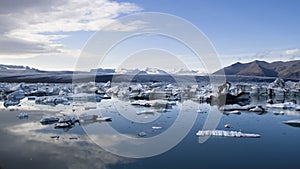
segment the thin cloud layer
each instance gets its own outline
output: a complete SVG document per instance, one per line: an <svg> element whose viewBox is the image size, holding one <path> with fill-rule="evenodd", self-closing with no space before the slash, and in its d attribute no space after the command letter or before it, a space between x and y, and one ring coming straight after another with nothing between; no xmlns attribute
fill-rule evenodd
<svg viewBox="0 0 300 169"><path fill-rule="evenodd" d="M95 1L89 0L70 0L54 1L32 0L27 1L23 0L6 0L1 1L0 10L0 57L14 56L18 55L21 57L30 54L65 54L65 52L70 53L58 40L69 37L63 34L67 32L84 31L96 31L102 28L106 25L114 21L119 17L125 14L129 14L134 12L141 11L140 7L132 3L118 2L107 0L99 0Z"/></svg>

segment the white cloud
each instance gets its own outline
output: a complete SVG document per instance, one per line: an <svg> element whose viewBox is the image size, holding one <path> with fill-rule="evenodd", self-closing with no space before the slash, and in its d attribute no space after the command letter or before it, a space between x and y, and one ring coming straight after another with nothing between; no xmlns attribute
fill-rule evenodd
<svg viewBox="0 0 300 169"><path fill-rule="evenodd" d="M70 53L69 49L65 49L64 45L59 43L58 41L63 38L67 38L69 37L63 34L64 32L85 31L97 31L115 20L122 15L131 13L142 10L140 7L132 3L120 2L116 2L108 0L71 0L53 1L35 0L29 1L9 0L5 0L1 2L0 11L0 57L4 58L8 56L21 56L28 57L28 55L37 54L53 54L58 53L62 54L66 51ZM134 30L134 23L130 27Z"/></svg>
<svg viewBox="0 0 300 169"><path fill-rule="evenodd" d="M287 55L291 55L300 53L299 52L299 49L292 49L288 50L286 50L283 52Z"/></svg>

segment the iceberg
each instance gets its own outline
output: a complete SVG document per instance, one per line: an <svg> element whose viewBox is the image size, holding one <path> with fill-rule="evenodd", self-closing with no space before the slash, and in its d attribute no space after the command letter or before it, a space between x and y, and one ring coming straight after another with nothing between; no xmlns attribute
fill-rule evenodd
<svg viewBox="0 0 300 169"><path fill-rule="evenodd" d="M40 122L42 125L46 125L53 124L59 121L59 118L57 117L47 117L49 118L44 118L40 120Z"/></svg>
<svg viewBox="0 0 300 169"><path fill-rule="evenodd" d="M257 106L248 110L251 112L265 112L265 109L261 106Z"/></svg>
<svg viewBox="0 0 300 169"><path fill-rule="evenodd" d="M274 108L287 109L292 109L297 108L296 104L292 102L286 102L284 103L271 104L267 104L266 107L270 108Z"/></svg>
<svg viewBox="0 0 300 169"><path fill-rule="evenodd" d="M99 117L95 119L98 121L108 121L108 122L112 121L112 118L110 117Z"/></svg>
<svg viewBox="0 0 300 169"><path fill-rule="evenodd" d="M242 113L238 110L233 110L235 111L229 111L223 113L226 115L235 114L240 115Z"/></svg>
<svg viewBox="0 0 300 169"><path fill-rule="evenodd" d="M144 115L148 114L152 115L155 114L156 111L154 110L144 110L136 113L137 115L141 115L146 114Z"/></svg>
<svg viewBox="0 0 300 169"><path fill-rule="evenodd" d="M158 126L152 126L152 129L157 130L162 129L162 127Z"/></svg>
<svg viewBox="0 0 300 169"><path fill-rule="evenodd" d="M72 124L71 123L63 122L58 122L60 123L55 123L55 128L71 128L72 126Z"/></svg>
<svg viewBox="0 0 300 169"><path fill-rule="evenodd" d="M112 117L102 117L101 115L97 115L93 114L91 115L85 114L83 114L79 116L79 121L81 125L90 124L90 123L99 122L104 122L104 121L108 122L112 121Z"/></svg>
<svg viewBox="0 0 300 169"><path fill-rule="evenodd" d="M245 110L245 111L249 110L253 108L255 108L255 106L251 105L240 106L239 104L232 104L228 105L225 105L220 108L220 110L225 111L230 111L241 110Z"/></svg>
<svg viewBox="0 0 300 169"><path fill-rule="evenodd" d="M70 105L70 103L68 99L63 97L55 96L46 96L42 97L39 97L35 99L35 103L37 104L52 105L56 105L61 104L66 105Z"/></svg>
<svg viewBox="0 0 300 169"><path fill-rule="evenodd" d="M207 136L211 136L228 137L245 138L259 138L262 137L258 134L248 133L243 133L239 131L234 131L218 130L200 130L195 134L200 137Z"/></svg>
<svg viewBox="0 0 300 169"><path fill-rule="evenodd" d="M147 136L147 133L145 132L142 132L138 133L139 138L140 137L144 137Z"/></svg>
<svg viewBox="0 0 300 169"><path fill-rule="evenodd" d="M3 104L5 108L9 107L10 106L14 106L20 104L20 100L14 101L9 100L5 100Z"/></svg>
<svg viewBox="0 0 300 169"><path fill-rule="evenodd" d="M297 119L293 120L283 121L283 123L294 127L300 127L300 119Z"/></svg>
<svg viewBox="0 0 300 169"><path fill-rule="evenodd" d="M22 112L20 113L16 116L20 119L24 119L29 117L28 113Z"/></svg>

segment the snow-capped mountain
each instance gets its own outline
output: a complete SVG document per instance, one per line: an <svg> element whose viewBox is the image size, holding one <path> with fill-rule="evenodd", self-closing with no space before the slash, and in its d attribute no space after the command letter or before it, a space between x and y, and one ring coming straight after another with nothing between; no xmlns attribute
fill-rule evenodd
<svg viewBox="0 0 300 169"><path fill-rule="evenodd" d="M133 75L131 74L137 75L135 74L142 75L164 75L169 74L165 71L157 68L147 68L143 70L137 69L131 69L123 68L119 70L118 69L117 73L122 74L129 74Z"/></svg>
<svg viewBox="0 0 300 169"><path fill-rule="evenodd" d="M100 74L112 74L116 73L115 69L108 69L99 68L95 69L91 69L90 72Z"/></svg>
<svg viewBox="0 0 300 169"><path fill-rule="evenodd" d="M31 68L27 66L13 65L6 65L0 64L0 71L3 72L24 72L22 73L27 72L36 72L40 70L32 68Z"/></svg>

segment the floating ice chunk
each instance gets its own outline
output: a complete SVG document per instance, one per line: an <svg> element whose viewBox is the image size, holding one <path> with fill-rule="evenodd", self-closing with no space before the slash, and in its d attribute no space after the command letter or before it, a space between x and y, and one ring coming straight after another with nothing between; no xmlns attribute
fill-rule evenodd
<svg viewBox="0 0 300 169"><path fill-rule="evenodd" d="M10 106L14 106L20 104L20 100L14 101L9 100L5 100L3 104L5 108L9 107Z"/></svg>
<svg viewBox="0 0 300 169"><path fill-rule="evenodd" d="M72 124L71 123L63 122L58 122L60 123L55 123L55 128L68 128L72 127Z"/></svg>
<svg viewBox="0 0 300 169"><path fill-rule="evenodd" d="M59 121L59 118L57 117L47 117L49 118L44 118L40 120L40 123L43 125L53 124Z"/></svg>
<svg viewBox="0 0 300 169"><path fill-rule="evenodd" d="M289 109L293 109L297 107L295 103L291 102L287 102L283 103L271 104L267 104L266 107L273 108Z"/></svg>
<svg viewBox="0 0 300 169"><path fill-rule="evenodd" d="M8 96L7 94L7 99L10 100L14 101L21 100L26 97L25 96L25 95L23 91L16 91L12 93L11 92Z"/></svg>
<svg viewBox="0 0 300 169"><path fill-rule="evenodd" d="M288 124L295 123L300 124L300 119L295 119L297 120L293 120L283 121L283 123Z"/></svg>
<svg viewBox="0 0 300 169"><path fill-rule="evenodd" d="M20 113L16 116L20 119L28 118L29 117L28 113L22 112Z"/></svg>
<svg viewBox="0 0 300 169"><path fill-rule="evenodd" d="M152 126L152 129L157 130L162 129L162 127L158 126Z"/></svg>
<svg viewBox="0 0 300 169"><path fill-rule="evenodd" d="M257 106L248 110L251 112L265 112L265 109L261 106Z"/></svg>
<svg viewBox="0 0 300 169"><path fill-rule="evenodd" d="M69 137L70 140L77 140L79 138L74 136L73 137Z"/></svg>
<svg viewBox="0 0 300 169"><path fill-rule="evenodd" d="M145 132L142 132L138 133L139 138L140 137L144 137L147 136L147 133Z"/></svg>
<svg viewBox="0 0 300 169"><path fill-rule="evenodd" d="M279 78L276 78L276 80L274 82L270 83L268 88L284 88L285 84L284 80Z"/></svg>
<svg viewBox="0 0 300 169"><path fill-rule="evenodd" d="M154 110L142 110L144 111L136 112L137 115L144 115L142 114L148 115L146 114L150 115L148 114L153 115L157 112Z"/></svg>
<svg viewBox="0 0 300 169"><path fill-rule="evenodd" d="M196 135L201 137L206 136L211 136L228 137L235 137L239 138L243 137L248 138L257 138L262 137L258 134L247 133L243 133L239 131L233 131L217 130L199 130L196 134Z"/></svg>
<svg viewBox="0 0 300 169"><path fill-rule="evenodd" d="M255 107L256 106L251 105L241 106L237 104L232 104L230 105L225 105L220 108L220 110L224 111L228 111L241 110L248 110Z"/></svg>
<svg viewBox="0 0 300 169"><path fill-rule="evenodd" d="M293 120L283 121L283 123L294 127L300 127L300 119L297 119Z"/></svg>
<svg viewBox="0 0 300 169"><path fill-rule="evenodd" d="M282 111L278 112L275 112L272 114L277 115L282 115L286 114Z"/></svg>
<svg viewBox="0 0 300 169"><path fill-rule="evenodd" d="M73 124L79 121L79 120L76 116L72 116L66 115L64 116L59 118L58 123L68 123Z"/></svg>
<svg viewBox="0 0 300 169"><path fill-rule="evenodd" d="M54 136L50 136L50 138L60 139L58 138L61 136L56 135Z"/></svg>
<svg viewBox="0 0 300 169"><path fill-rule="evenodd" d="M229 124L225 124L224 127L226 128L230 128L232 126Z"/></svg>
<svg viewBox="0 0 300 169"><path fill-rule="evenodd" d="M85 109L83 110L89 110L98 108L95 106L87 106L83 108Z"/></svg>
<svg viewBox="0 0 300 169"><path fill-rule="evenodd" d="M112 121L112 118L110 117L99 117L95 119L98 121Z"/></svg>
<svg viewBox="0 0 300 169"><path fill-rule="evenodd" d="M91 114L93 115L82 114L84 115L79 116L79 122L83 124L85 124L97 122L108 121L112 121L112 118L110 117L103 117L99 115Z"/></svg>
<svg viewBox="0 0 300 169"><path fill-rule="evenodd" d="M240 115L242 113L238 110L236 110L232 111L224 112L225 115L236 114Z"/></svg>
<svg viewBox="0 0 300 169"><path fill-rule="evenodd" d="M61 104L68 105L70 104L69 100L67 98L56 96L47 96L43 97L40 97L36 98L35 103L38 104L53 105Z"/></svg>

